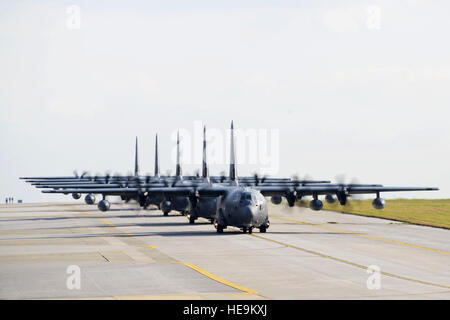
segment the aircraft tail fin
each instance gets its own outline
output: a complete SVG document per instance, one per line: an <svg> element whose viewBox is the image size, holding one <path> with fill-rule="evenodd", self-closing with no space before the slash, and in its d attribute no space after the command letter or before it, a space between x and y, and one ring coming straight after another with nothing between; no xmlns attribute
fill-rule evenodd
<svg viewBox="0 0 450 320"><path fill-rule="evenodd" d="M206 147L206 126L204 126L203 135L203 149L202 168L202 178L206 179L204 180L209 180L209 174L207 162Z"/></svg>
<svg viewBox="0 0 450 320"><path fill-rule="evenodd" d="M179 130L177 133L177 152L176 169L176 176L179 180L180 179L182 178L182 170L180 160L180 146L179 148L180 143L179 134Z"/></svg>
<svg viewBox="0 0 450 320"><path fill-rule="evenodd" d="M139 170L138 153L138 137L136 137L135 148L135 162L134 175L137 176L139 175Z"/></svg>
<svg viewBox="0 0 450 320"><path fill-rule="evenodd" d="M230 158L230 163L229 174L230 184L236 185L238 182L237 170L236 165L235 145L234 140L234 131L233 120L231 123L231 129Z"/></svg>
<svg viewBox="0 0 450 320"><path fill-rule="evenodd" d="M154 172L154 176L156 177L160 177L159 159L158 150L158 136L156 133L155 142L155 157Z"/></svg>

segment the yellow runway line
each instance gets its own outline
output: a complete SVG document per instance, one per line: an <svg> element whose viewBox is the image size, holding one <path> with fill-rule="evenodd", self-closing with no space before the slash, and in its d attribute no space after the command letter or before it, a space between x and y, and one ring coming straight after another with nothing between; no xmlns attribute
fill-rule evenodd
<svg viewBox="0 0 450 320"><path fill-rule="evenodd" d="M243 292L246 294L257 294L258 292L254 290L248 289L228 281L220 278L204 270L199 267L189 263L174 261L166 261L166 263L173 263L182 264L211 279L215 281ZM97 219L110 226L114 226L113 224L106 220L101 218ZM146 249L155 249L158 247L154 246L150 246L147 248L143 248Z"/></svg>
<svg viewBox="0 0 450 320"><path fill-rule="evenodd" d="M248 294L257 294L258 292L254 290L243 287L228 281L220 278L204 270L199 267L189 263L176 261L159 261L165 263L169 263L182 264L211 279L215 281L243 292L243 293Z"/></svg>
<svg viewBox="0 0 450 320"><path fill-rule="evenodd" d="M450 252L439 250L421 246L411 244L397 241L393 240L385 239L373 236L362 234L352 232L338 229L330 227L314 224L301 221L278 217L271 217L271 219L277 219L289 222L305 225L311 226L337 232L343 233L350 234L366 238L385 242L411 247L419 249L426 250L438 253L450 255Z"/></svg>
<svg viewBox="0 0 450 320"><path fill-rule="evenodd" d="M246 294L257 294L258 292L254 290L248 289L228 281L220 278L204 270L199 267L189 263L174 261L166 261L166 263L173 263L182 264L211 279L215 281L243 292ZM105 219L99 218L97 219L110 226L114 226L115 225ZM155 249L158 247L154 246L150 246L147 248L143 248L146 249Z"/></svg>
<svg viewBox="0 0 450 320"><path fill-rule="evenodd" d="M140 250L151 250L159 248L157 247L159 246L149 245L145 247Z"/></svg>
<svg viewBox="0 0 450 320"><path fill-rule="evenodd" d="M113 226L115 225L110 222L102 218L99 218L97 219L107 225L112 226Z"/></svg>
<svg viewBox="0 0 450 320"><path fill-rule="evenodd" d="M308 253L335 261L343 263L360 268L366 270L369 268L363 265L358 264L350 261L334 257L324 254L307 249L292 245L281 242L264 237L255 234L251 234L251 236L264 240L282 245ZM395 278L409 281L426 285L428 285L448 289L450 289L450 286L423 281L401 276L386 272L380 271L381 274Z"/></svg>

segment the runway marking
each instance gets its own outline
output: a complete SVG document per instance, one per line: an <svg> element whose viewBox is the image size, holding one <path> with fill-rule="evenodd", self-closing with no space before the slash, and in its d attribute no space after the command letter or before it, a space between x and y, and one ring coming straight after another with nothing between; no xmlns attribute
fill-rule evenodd
<svg viewBox="0 0 450 320"><path fill-rule="evenodd" d="M141 249L142 250L151 250L156 249L159 247L157 246L151 245L147 245L147 246Z"/></svg>
<svg viewBox="0 0 450 320"><path fill-rule="evenodd" d="M102 218L99 218L97 219L107 225L114 227L114 226L115 225L110 222Z"/></svg>
<svg viewBox="0 0 450 320"><path fill-rule="evenodd" d="M98 220L109 226L113 227L115 226L114 224L110 222L105 219L101 218L98 218ZM126 234L129 236L133 236L133 234L129 233Z"/></svg>
<svg viewBox="0 0 450 320"><path fill-rule="evenodd" d="M158 261L164 263L169 263L182 264L215 281L243 292L246 294L258 294L258 291L246 288L242 286L240 286L231 282L220 278L204 270L199 267L189 263L178 261Z"/></svg>
<svg viewBox="0 0 450 320"><path fill-rule="evenodd" d="M158 261L160 262L171 263L182 264L211 279L215 281L243 292L243 293L248 294L257 294L258 292L254 290L243 287L226 280L220 278L204 270L199 267L192 264L186 262L172 261ZM98 218L100 221L110 226L114 227L114 224L104 219L100 218ZM149 246L151 247L146 249L153 249L158 247L155 246Z"/></svg>
<svg viewBox="0 0 450 320"><path fill-rule="evenodd" d="M129 257L138 262L154 262L154 259L151 258L139 251L140 250L150 250L158 248L156 247L158 246L149 245L145 245L143 248L139 249L132 248L124 250L123 252L129 256ZM130 247L130 246L121 240L115 237L110 238L106 237L105 236L105 240L112 245L116 245ZM115 225L107 220L106 219L98 218L98 220L109 226L114 227L115 227ZM132 236L132 234L128 233L127 236Z"/></svg>
<svg viewBox="0 0 450 320"><path fill-rule="evenodd" d="M367 270L368 267L363 265L346 260L334 257L321 253L307 249L292 245L264 237L253 234L249 235L263 240L264 240L282 245L305 252L335 261L343 263L357 267L362 269ZM393 274L388 272L380 271L380 273L387 276L404 280L422 284L427 285L448 289L450 289L450 286L443 285L415 279L410 278Z"/></svg>
<svg viewBox="0 0 450 320"><path fill-rule="evenodd" d="M347 231L325 226L314 224L296 220L286 219L288 218L276 217L271 217L271 219L277 219L289 222L305 225L311 226L319 228L325 229L342 233L350 234L362 237L391 243L406 246L424 250L426 250L438 253L450 255L450 252L448 252L431 248L415 245L398 241L386 239L381 238L373 236Z"/></svg>

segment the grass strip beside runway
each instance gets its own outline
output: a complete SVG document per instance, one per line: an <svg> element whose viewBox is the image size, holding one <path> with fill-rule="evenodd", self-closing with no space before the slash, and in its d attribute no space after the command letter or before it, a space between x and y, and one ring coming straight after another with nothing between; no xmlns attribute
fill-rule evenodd
<svg viewBox="0 0 450 320"><path fill-rule="evenodd" d="M386 200L386 207L382 210L377 210L372 207L372 199L368 200L349 200L348 205L342 206L338 203L330 204L323 200L323 210L374 217L382 218L414 224L428 226L450 229L450 199L398 199ZM296 205L308 207L309 202L307 201L300 201Z"/></svg>

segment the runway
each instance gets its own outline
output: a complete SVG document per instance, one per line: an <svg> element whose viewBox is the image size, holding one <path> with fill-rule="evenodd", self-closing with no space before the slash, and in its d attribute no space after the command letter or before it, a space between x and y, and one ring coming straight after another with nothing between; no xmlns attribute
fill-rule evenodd
<svg viewBox="0 0 450 320"><path fill-rule="evenodd" d="M229 228L219 235L207 220L199 220L192 226L185 217L173 212L165 218L159 210L138 210L134 204L113 204L111 212L98 212L96 205L87 205L80 202L0 205L0 299L331 299L450 299L450 230L412 225L393 221L324 211L316 212L306 208L269 205L270 226L267 233L242 234L238 229ZM80 267L80 288L68 288L69 266ZM380 271L379 277L366 271L370 265Z"/></svg>

